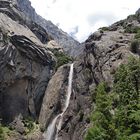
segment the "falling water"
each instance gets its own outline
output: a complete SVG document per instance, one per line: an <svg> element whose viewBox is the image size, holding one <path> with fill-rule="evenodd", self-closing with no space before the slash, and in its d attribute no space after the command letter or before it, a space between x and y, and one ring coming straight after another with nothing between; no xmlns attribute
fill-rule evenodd
<svg viewBox="0 0 140 140"><path fill-rule="evenodd" d="M53 120L52 122L48 127L47 131L43 134L45 139L43 140L54 140L55 138L54 134L55 135L56 124L57 120L59 117L59 115L57 115Z"/></svg>
<svg viewBox="0 0 140 140"><path fill-rule="evenodd" d="M71 63L70 68L68 83L68 87L66 99L64 107L62 113L57 115L53 120L51 124L49 126L47 130L44 134L44 138L46 138L43 140L57 140L58 131L60 130L62 125L63 115L67 109L69 105L71 94L72 90L72 86L73 72L73 63L72 65ZM57 121L59 118L58 126L56 126Z"/></svg>

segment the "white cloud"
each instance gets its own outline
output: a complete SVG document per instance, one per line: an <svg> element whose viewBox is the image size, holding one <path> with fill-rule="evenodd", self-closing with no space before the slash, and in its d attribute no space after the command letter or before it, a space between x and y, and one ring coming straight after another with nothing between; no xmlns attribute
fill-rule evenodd
<svg viewBox="0 0 140 140"><path fill-rule="evenodd" d="M77 27L79 31L74 34L74 35L79 41L83 41L87 38L90 33L95 31L96 30L100 27L109 25L118 20L126 18L129 14L134 14L137 9L139 8L140 4L140 0L89 0L39 0L29 0L31 1L33 6L36 10L38 14L39 14L48 20L51 20L54 24L58 24L59 22L59 27L63 30L69 33L71 33L73 28Z"/></svg>

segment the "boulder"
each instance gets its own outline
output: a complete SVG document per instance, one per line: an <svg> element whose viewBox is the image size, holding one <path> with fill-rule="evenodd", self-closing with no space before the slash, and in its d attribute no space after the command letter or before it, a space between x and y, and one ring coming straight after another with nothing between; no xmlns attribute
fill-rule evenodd
<svg viewBox="0 0 140 140"><path fill-rule="evenodd" d="M25 129L24 124L22 121L22 119L23 119L21 115L19 115L19 117L18 115L12 123L10 123L10 127L15 130L19 133L21 134L25 133Z"/></svg>

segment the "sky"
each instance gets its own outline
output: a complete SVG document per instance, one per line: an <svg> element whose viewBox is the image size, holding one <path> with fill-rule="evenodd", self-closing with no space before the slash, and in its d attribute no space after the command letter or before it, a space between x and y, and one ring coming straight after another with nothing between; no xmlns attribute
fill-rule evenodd
<svg viewBox="0 0 140 140"><path fill-rule="evenodd" d="M104 26L108 26L115 22L125 18L129 15L135 13L138 8L140 8L140 0L30 0L37 13L46 19L51 21L60 28L72 36L80 42L82 42L87 39L88 36L99 28Z"/></svg>

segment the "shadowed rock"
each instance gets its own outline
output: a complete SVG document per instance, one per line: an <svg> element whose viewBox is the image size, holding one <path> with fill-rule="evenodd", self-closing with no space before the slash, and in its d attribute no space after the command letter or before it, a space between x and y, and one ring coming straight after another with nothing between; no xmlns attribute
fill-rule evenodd
<svg viewBox="0 0 140 140"><path fill-rule="evenodd" d="M24 36L18 36L17 35L7 38L7 42L1 40L0 47L0 100L1 107L0 112L0 116L5 123L13 121L16 116L20 114L24 116L26 116L30 115L35 118L39 115L41 105L45 90L52 73L55 62L51 53L44 48L38 46L30 40Z"/></svg>

